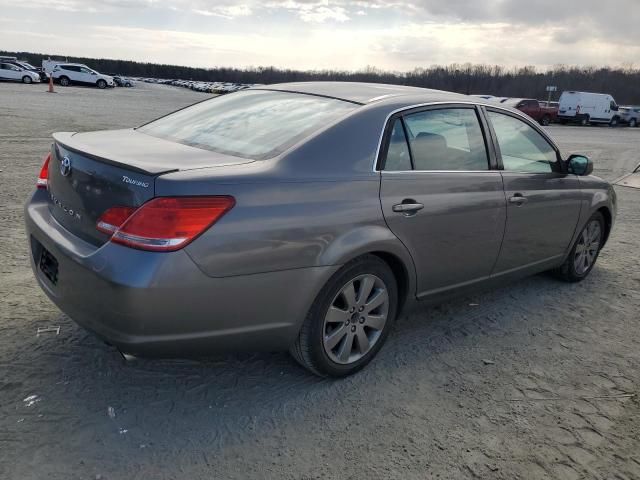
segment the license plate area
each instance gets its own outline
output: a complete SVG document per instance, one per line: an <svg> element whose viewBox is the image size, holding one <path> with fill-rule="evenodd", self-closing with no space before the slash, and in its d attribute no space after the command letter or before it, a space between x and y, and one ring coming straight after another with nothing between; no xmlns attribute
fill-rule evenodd
<svg viewBox="0 0 640 480"><path fill-rule="evenodd" d="M41 251L39 263L39 268L43 275L50 280L52 284L56 285L58 278L58 262L54 256L45 248L41 246Z"/></svg>

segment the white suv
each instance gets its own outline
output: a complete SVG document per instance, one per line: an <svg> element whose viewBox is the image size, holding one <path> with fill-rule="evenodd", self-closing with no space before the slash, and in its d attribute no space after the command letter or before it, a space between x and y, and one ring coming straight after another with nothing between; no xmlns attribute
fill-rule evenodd
<svg viewBox="0 0 640 480"><path fill-rule="evenodd" d="M67 86L72 83L76 84L93 85L101 89L114 86L114 82L113 77L99 73L83 64L66 63L56 64L52 72L53 79L58 82L63 86Z"/></svg>

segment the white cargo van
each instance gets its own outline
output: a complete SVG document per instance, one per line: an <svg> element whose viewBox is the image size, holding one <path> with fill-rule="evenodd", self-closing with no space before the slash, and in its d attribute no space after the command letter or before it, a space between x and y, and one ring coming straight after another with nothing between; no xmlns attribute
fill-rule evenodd
<svg viewBox="0 0 640 480"><path fill-rule="evenodd" d="M617 126L620 120L619 108L612 95L586 92L564 91L560 97L559 106L558 118L562 123L571 122L576 122L582 125L588 125L592 123L606 123L612 126Z"/></svg>

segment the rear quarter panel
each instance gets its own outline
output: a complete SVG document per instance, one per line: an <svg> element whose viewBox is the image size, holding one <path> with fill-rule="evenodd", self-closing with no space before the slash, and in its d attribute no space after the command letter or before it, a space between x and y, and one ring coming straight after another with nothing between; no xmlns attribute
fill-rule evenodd
<svg viewBox="0 0 640 480"><path fill-rule="evenodd" d="M340 265L361 254L373 251L382 251L396 255L409 265L411 261L404 247L386 226L381 214L379 199L379 179L373 175L369 180L360 180L262 183L215 183L191 185L190 194L231 195L236 199L236 205L224 217L186 248L187 253L208 276L222 277L318 266ZM163 182L159 182L158 190L166 191Z"/></svg>

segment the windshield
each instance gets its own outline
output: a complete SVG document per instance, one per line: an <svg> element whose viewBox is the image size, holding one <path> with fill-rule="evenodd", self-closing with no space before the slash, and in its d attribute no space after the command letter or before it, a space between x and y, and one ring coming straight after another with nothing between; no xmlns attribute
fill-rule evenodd
<svg viewBox="0 0 640 480"><path fill-rule="evenodd" d="M294 93L274 91L251 90L226 95L194 105L140 127L137 131L150 135L197 147L244 158L263 159L274 157L304 138L355 109L358 105L337 99Z"/></svg>

